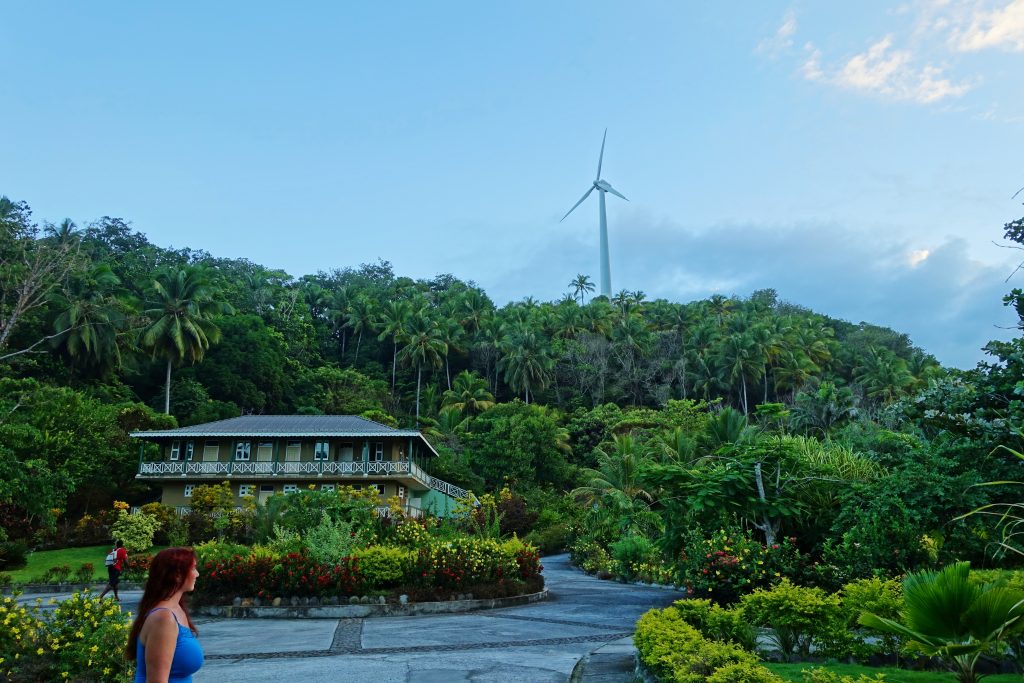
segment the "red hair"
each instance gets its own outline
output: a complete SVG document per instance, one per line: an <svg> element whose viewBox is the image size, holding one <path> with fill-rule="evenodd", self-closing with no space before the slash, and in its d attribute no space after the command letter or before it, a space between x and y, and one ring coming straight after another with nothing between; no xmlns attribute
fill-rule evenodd
<svg viewBox="0 0 1024 683"><path fill-rule="evenodd" d="M192 569L196 563L196 555L192 549L179 547L162 550L153 557L150 565L148 578L129 637L125 652L128 659L134 661L136 657L137 641L148 614L157 604L168 599L184 586ZM179 600L179 604L186 617L188 627L196 634L197 630L190 616L187 607L186 596L183 592Z"/></svg>

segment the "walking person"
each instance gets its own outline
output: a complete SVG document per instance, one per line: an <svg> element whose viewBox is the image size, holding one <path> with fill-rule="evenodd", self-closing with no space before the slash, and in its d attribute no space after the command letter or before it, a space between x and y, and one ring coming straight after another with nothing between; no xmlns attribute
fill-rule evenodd
<svg viewBox="0 0 1024 683"><path fill-rule="evenodd" d="M150 563L149 575L129 637L125 653L130 660L136 661L135 683L192 683L192 675L200 669L204 660L203 651L196 636L197 632L188 612L185 594L193 590L198 576L195 553L189 548L169 548L159 552Z"/></svg>
<svg viewBox="0 0 1024 683"><path fill-rule="evenodd" d="M111 552L106 556L105 563L108 573L108 583L100 595L100 599L104 598L107 593L112 591L116 601L120 601L118 593L118 586L121 574L127 561L127 553L122 540L116 540L115 545Z"/></svg>

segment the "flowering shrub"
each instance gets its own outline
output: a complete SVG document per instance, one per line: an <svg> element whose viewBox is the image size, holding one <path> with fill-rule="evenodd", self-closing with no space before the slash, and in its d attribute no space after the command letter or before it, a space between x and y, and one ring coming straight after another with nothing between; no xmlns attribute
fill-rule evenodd
<svg viewBox="0 0 1024 683"><path fill-rule="evenodd" d="M200 575L194 595L195 601L203 603L222 603L239 596L251 596L263 598L284 597L318 597L352 595L364 588L364 582L358 570L358 561L354 558L343 558L335 564L319 563L304 553L291 553L281 558L251 554L200 562Z"/></svg>
<svg viewBox="0 0 1024 683"><path fill-rule="evenodd" d="M377 589L394 587L408 576L412 562L416 556L414 552L400 548L384 546L371 546L354 552L354 556L358 561L358 566L368 586Z"/></svg>
<svg viewBox="0 0 1024 683"><path fill-rule="evenodd" d="M133 679L134 665L124 658L122 652L128 635L130 614L123 613L116 604L84 594L76 594L58 605L49 619L41 619L42 601L37 601L34 606L21 606L11 597L0 597L0 676L9 681L55 681L68 680L85 683L127 683Z"/></svg>
<svg viewBox="0 0 1024 683"><path fill-rule="evenodd" d="M698 537L690 541L683 550L680 571L683 582L696 596L708 598L718 603L727 604L758 588L775 584L784 576L798 575L802 570L802 561L793 538L786 538L769 547L762 545L747 532L720 529L707 538Z"/></svg>
<svg viewBox="0 0 1024 683"><path fill-rule="evenodd" d="M609 576L613 567L613 561L607 551L598 542L591 540L581 540L570 546L570 558L573 563L588 573Z"/></svg>
<svg viewBox="0 0 1024 683"><path fill-rule="evenodd" d="M153 556L146 554L141 555L130 555L122 568L122 573L121 578L126 581L141 582L146 579Z"/></svg>
<svg viewBox="0 0 1024 683"><path fill-rule="evenodd" d="M407 519L397 525L395 530L394 541L397 545L408 548L417 549L426 546L430 538L430 534L423 524L415 520Z"/></svg>
<svg viewBox="0 0 1024 683"><path fill-rule="evenodd" d="M491 539L462 538L453 540L435 543L419 551L413 570L413 577L421 585L443 590L464 591L470 587L490 587L498 594L513 594L522 592L525 584L539 589L541 567L536 549L515 538L503 543Z"/></svg>
<svg viewBox="0 0 1024 683"><path fill-rule="evenodd" d="M39 583L67 583L73 573L69 565L57 565L48 569L41 575L37 581Z"/></svg>
<svg viewBox="0 0 1024 683"><path fill-rule="evenodd" d="M85 545L106 543L111 537L110 528L116 520L116 509L99 511L96 515L85 514L76 522L73 528L68 530L68 535L66 540Z"/></svg>

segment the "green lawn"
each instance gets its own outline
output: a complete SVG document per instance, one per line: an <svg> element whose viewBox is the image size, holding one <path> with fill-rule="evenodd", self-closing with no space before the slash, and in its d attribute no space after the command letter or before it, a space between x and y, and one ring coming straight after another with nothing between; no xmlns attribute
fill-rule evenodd
<svg viewBox="0 0 1024 683"><path fill-rule="evenodd" d="M106 568L104 563L106 555L111 549L111 545L100 545L33 552L28 555L27 566L21 569L7 571L15 583L27 583L39 577L49 568L67 564L74 573L83 563L90 562L94 565L94 579L98 582L105 582L107 578ZM155 552L163 548L154 548L149 552Z"/></svg>
<svg viewBox="0 0 1024 683"><path fill-rule="evenodd" d="M831 671L843 675L855 676L861 674L872 676L878 673L885 674L887 683L955 683L955 677L949 673L911 671L893 668L879 668L841 664L831 664L824 667ZM796 664L764 664L768 669L786 680L801 683L802 679L801 670L822 666L805 663ZM984 676L984 683L1020 683L1022 679L1021 675L1011 674Z"/></svg>

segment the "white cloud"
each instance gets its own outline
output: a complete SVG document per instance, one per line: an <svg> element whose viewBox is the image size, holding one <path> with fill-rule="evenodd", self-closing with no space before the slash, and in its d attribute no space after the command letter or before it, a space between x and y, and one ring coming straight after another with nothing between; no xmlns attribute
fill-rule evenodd
<svg viewBox="0 0 1024 683"><path fill-rule="evenodd" d="M974 52L994 48L1000 48L1015 51L1024 51L1024 0L1013 0L1007 4L994 8L986 8L979 1L973 4L966 16L962 15L951 29L951 43L954 49L964 52Z"/></svg>
<svg viewBox="0 0 1024 683"><path fill-rule="evenodd" d="M782 23L773 36L763 39L758 45L754 52L773 58L776 58L790 50L793 45L793 37L797 29L797 23L795 12L791 9L786 12Z"/></svg>
<svg viewBox="0 0 1024 683"><path fill-rule="evenodd" d="M807 80L826 83L842 88L903 101L911 101L923 104L931 104L947 98L962 96L973 87L967 83L955 83L944 75L943 68L930 64L917 67L912 51L904 49L893 49L893 36L887 36L869 47L866 51L853 56L837 68L827 70L821 66L821 51L808 42L806 48L809 54L801 67L801 72Z"/></svg>

